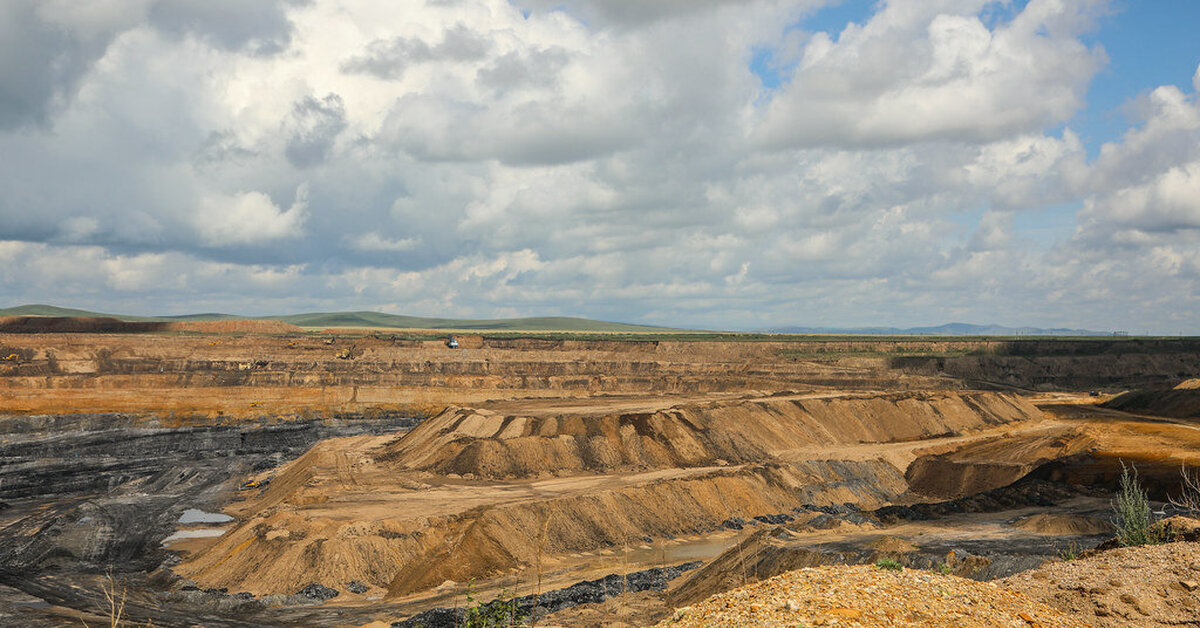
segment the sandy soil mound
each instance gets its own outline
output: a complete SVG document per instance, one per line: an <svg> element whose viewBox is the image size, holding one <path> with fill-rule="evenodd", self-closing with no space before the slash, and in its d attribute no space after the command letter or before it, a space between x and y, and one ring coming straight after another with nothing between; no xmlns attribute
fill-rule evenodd
<svg viewBox="0 0 1200 628"><path fill-rule="evenodd" d="M231 320L227 321L188 321L168 323L168 331L181 331L205 333L234 333L257 334L278 334L299 333L303 332L302 328L285 322L273 320Z"/></svg>
<svg viewBox="0 0 1200 628"><path fill-rule="evenodd" d="M672 618L659 623L661 627L710 627L816 625L835 623L868 626L914 625L952 628L1027 628L1034 626L1085 627L1084 623L1027 596L991 584L916 570L891 571L872 566L803 568L715 596L693 606L678 609Z"/></svg>
<svg viewBox="0 0 1200 628"><path fill-rule="evenodd" d="M278 472L269 488L233 511L243 522L211 547L182 563L177 570L205 586L255 593L292 593L310 582L337 583L358 580L400 596L454 582L495 576L526 568L540 555L561 556L641 543L644 537L663 538L716 531L730 519L786 514L805 504L838 505L848 502L870 510L891 502L907 489L901 469L856 445L955 434L1041 415L1020 398L991 393L818 397L777 397L675 406L661 411L595 415L507 416L483 410L453 407L398 438L362 437L325 441ZM828 446L851 443L855 458L840 458ZM803 446L804 456L776 457Z"/></svg>
<svg viewBox="0 0 1200 628"><path fill-rule="evenodd" d="M1015 521L1012 525L1021 529L1039 534L1055 535L1062 536L1069 535L1073 536L1094 535L1112 533L1115 529L1111 522L1093 517L1078 515L1039 513Z"/></svg>
<svg viewBox="0 0 1200 628"><path fill-rule="evenodd" d="M1114 549L1072 561L1054 563L999 581L1000 585L1025 594L1047 605L1069 613L1097 628L1118 627L1148 627L1194 625L1200 614L1200 573L1196 568L1200 563L1200 543L1172 543L1161 545Z"/></svg>
<svg viewBox="0 0 1200 628"><path fill-rule="evenodd" d="M1003 436L968 445L951 452L926 456L916 459L905 472L913 493L939 499L953 499L986 491L1011 484L1048 462L1085 452L1096 444L1095 439L1084 429L1065 426L1059 427L1050 426L1047 430L1013 436Z"/></svg>
<svg viewBox="0 0 1200 628"><path fill-rule="evenodd" d="M427 421L381 454L400 468L493 478L528 477L552 473L703 466L760 462L787 450L845 444L908 441L962 433L993 425L1039 417L1042 413L1021 397L991 393L903 394L862 397L811 398L779 398L705 405L682 405L658 412L619 414L585 419L578 416L525 417L505 416L467 408L451 408Z"/></svg>
<svg viewBox="0 0 1200 628"><path fill-rule="evenodd" d="M1105 407L1132 413L1181 418L1200 418L1200 388L1182 384L1174 389L1154 390L1140 390L1124 393L1102 404Z"/></svg>

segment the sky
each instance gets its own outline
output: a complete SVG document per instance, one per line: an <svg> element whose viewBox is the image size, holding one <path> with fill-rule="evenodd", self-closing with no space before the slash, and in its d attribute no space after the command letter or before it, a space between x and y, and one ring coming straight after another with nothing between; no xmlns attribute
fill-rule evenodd
<svg viewBox="0 0 1200 628"><path fill-rule="evenodd" d="M766 329L785 326L917 326L950 321L1200 335L1200 3L1193 0L403 0L6 0L0 4L0 307L39 302L117 313L170 314L217 311L252 315L352 310L466 318L559 315L709 329Z"/></svg>

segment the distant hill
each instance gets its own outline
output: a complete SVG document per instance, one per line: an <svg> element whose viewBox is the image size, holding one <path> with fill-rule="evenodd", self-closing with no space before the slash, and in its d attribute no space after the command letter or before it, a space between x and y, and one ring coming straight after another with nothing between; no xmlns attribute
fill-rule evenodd
<svg viewBox="0 0 1200 628"><path fill-rule="evenodd" d="M957 336L1110 336L1113 332L1060 328L1010 327L995 325L979 325L963 323L950 323L938 326L905 328L885 327L830 328L816 327L786 327L768 330L772 333L834 335L934 335Z"/></svg>
<svg viewBox="0 0 1200 628"><path fill-rule="evenodd" d="M0 316L36 316L59 317L106 317L129 322L149 322L174 320L170 318L146 316L121 315L100 313L84 310L40 304L31 304L8 308L0 309Z"/></svg>
<svg viewBox="0 0 1200 628"><path fill-rule="evenodd" d="M220 321L241 320L276 320L303 327L366 327L443 330L518 331L651 332L685 331L662 327L602 321L571 317L537 317L483 320L417 317L366 311L352 312L330 312L250 317L220 313L209 313L167 316L140 316L103 313L39 304L0 309L0 316L101 317L106 317L133 322Z"/></svg>

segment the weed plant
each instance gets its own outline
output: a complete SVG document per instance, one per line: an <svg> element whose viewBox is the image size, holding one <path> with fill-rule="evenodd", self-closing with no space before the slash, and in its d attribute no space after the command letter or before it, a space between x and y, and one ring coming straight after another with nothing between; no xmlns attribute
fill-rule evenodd
<svg viewBox="0 0 1200 628"><path fill-rule="evenodd" d="M875 564L875 566L881 569L896 571L903 571L903 565L899 562L890 558L880 558Z"/></svg>
<svg viewBox="0 0 1200 628"><path fill-rule="evenodd" d="M1115 525L1119 544L1124 547L1164 543L1166 539L1162 531L1155 524L1154 516L1150 506L1147 492L1140 485L1136 468L1132 464L1127 468L1122 461L1122 471L1119 490L1113 504Z"/></svg>

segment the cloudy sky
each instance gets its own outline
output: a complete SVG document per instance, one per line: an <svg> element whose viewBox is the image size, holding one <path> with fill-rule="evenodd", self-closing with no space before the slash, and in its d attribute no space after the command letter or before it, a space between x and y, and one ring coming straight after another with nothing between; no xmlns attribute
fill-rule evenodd
<svg viewBox="0 0 1200 628"><path fill-rule="evenodd" d="M667 325L746 329L793 325L919 325L954 321L1200 334L1200 2L1112 0L401 0L5 0L0 3L0 307L36 302L128 313L231 312L249 314L362 309L459 318L566 315Z"/></svg>

